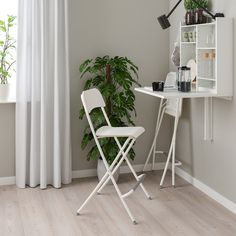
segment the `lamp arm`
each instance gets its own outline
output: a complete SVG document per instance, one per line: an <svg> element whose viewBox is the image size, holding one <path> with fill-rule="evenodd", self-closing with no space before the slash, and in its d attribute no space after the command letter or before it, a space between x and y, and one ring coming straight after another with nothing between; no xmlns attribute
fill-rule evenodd
<svg viewBox="0 0 236 236"><path fill-rule="evenodd" d="M198 2L199 1L193 0L192 0L198 7L202 9L206 12L214 19L216 18L215 15L212 14L209 10L204 7L201 6Z"/></svg>
<svg viewBox="0 0 236 236"><path fill-rule="evenodd" d="M167 16L168 19L171 15L182 1L183 0L179 0L177 3Z"/></svg>

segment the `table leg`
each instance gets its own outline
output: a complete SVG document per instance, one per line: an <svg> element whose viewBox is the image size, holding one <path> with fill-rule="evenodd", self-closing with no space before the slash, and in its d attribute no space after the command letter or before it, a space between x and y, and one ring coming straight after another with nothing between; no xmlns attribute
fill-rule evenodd
<svg viewBox="0 0 236 236"><path fill-rule="evenodd" d="M163 186L163 184L166 174L169 164L171 155L172 153L172 186L175 186L175 155L176 137L177 132L179 117L179 110L181 102L181 99L177 99L176 112L175 116L174 129L171 144L168 155L166 163L162 177L160 184L160 186Z"/></svg>
<svg viewBox="0 0 236 236"><path fill-rule="evenodd" d="M153 151L153 157L155 160L156 142L160 127L160 123L162 114L162 110L164 99L161 99L159 107L158 115L156 125L155 133L152 145L147 158L145 164L143 168L143 171L145 171L151 156L151 155ZM153 159L152 166L152 171L154 167L155 162L154 164L153 162L155 161Z"/></svg>
<svg viewBox="0 0 236 236"><path fill-rule="evenodd" d="M179 111L181 100L182 99L177 99L177 108L175 117L174 132L173 137L174 141L173 142L172 159L172 186L175 186L175 160L176 144L176 138L178 125L179 119Z"/></svg>

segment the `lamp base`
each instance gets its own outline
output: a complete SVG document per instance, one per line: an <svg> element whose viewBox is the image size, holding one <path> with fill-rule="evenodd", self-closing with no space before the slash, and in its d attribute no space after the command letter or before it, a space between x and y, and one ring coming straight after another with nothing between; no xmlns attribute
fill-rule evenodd
<svg viewBox="0 0 236 236"><path fill-rule="evenodd" d="M224 17L226 16L222 13L216 13L215 16L215 18L220 17Z"/></svg>

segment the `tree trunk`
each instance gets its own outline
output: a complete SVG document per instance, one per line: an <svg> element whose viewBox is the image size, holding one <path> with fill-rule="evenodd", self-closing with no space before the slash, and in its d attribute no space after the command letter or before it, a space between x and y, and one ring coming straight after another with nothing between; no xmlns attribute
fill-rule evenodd
<svg viewBox="0 0 236 236"><path fill-rule="evenodd" d="M106 81L107 85L111 84L111 67L108 63L106 66ZM112 116L111 115L111 112L112 106L110 97L108 97L106 102L107 112L108 117Z"/></svg>

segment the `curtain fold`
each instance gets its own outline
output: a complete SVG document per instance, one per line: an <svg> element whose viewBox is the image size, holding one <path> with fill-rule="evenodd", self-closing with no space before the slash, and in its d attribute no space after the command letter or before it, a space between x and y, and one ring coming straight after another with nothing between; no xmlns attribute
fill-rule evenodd
<svg viewBox="0 0 236 236"><path fill-rule="evenodd" d="M67 0L19 0L17 62L17 80L16 123L16 183L18 187L23 188L27 185L34 187L38 185L43 189L52 184L55 188L60 188L62 184L67 184L71 182L71 159L70 136L70 103L69 80L68 39L68 13Z"/></svg>

